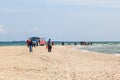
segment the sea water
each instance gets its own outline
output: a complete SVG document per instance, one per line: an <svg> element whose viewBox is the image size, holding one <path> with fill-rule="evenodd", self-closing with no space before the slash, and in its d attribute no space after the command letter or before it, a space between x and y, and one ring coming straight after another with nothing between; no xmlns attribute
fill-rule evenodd
<svg viewBox="0 0 120 80"><path fill-rule="evenodd" d="M120 42L94 42L93 40L92 45L80 45L80 41L76 41L78 42L73 41L71 42L72 41L63 42L66 44L64 45L74 45L75 42L77 44L75 47L80 50L84 50L88 51L97 52L111 54L115 54L120 55ZM0 42L0 46L26 46L26 42L24 41L10 41L6 42ZM64 41L54 41L54 44L57 45L62 45L62 42Z"/></svg>
<svg viewBox="0 0 120 80"><path fill-rule="evenodd" d="M0 44L0 46L22 46L26 45L26 42L24 41L1 41Z"/></svg>
<svg viewBox="0 0 120 80"><path fill-rule="evenodd" d="M105 53L110 54L120 55L120 42L93 42L93 45L87 45L81 46L77 46L77 48L81 50L85 50L95 52Z"/></svg>

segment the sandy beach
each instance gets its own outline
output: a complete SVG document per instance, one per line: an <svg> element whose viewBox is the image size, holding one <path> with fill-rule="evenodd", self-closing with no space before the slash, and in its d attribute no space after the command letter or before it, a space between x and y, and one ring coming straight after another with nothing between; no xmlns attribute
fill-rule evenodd
<svg viewBox="0 0 120 80"><path fill-rule="evenodd" d="M84 52L76 49L71 46L53 46L52 52L50 53L46 51L48 50L44 47L46 46L41 46L34 48L32 53L29 53L29 51L27 47L25 46L7 46L3 47L0 47L0 80L120 80L120 56L112 55L108 54L104 54L92 52Z"/></svg>

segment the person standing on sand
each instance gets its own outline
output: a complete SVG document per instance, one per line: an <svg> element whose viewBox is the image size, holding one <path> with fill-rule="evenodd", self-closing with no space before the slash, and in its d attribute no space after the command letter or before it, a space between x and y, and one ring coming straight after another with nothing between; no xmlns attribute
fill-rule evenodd
<svg viewBox="0 0 120 80"><path fill-rule="evenodd" d="M62 42L62 45L64 45L64 42Z"/></svg>
<svg viewBox="0 0 120 80"><path fill-rule="evenodd" d="M29 47L30 39L27 39L26 43L27 45L27 47Z"/></svg>
<svg viewBox="0 0 120 80"><path fill-rule="evenodd" d="M30 53L34 51L32 49L33 45L32 41L31 39L28 45L29 47L29 51Z"/></svg>
<svg viewBox="0 0 120 80"><path fill-rule="evenodd" d="M54 41L52 41L52 47L54 45Z"/></svg>
<svg viewBox="0 0 120 80"><path fill-rule="evenodd" d="M47 44L48 52L51 52L52 47L51 43L51 39L49 39Z"/></svg>

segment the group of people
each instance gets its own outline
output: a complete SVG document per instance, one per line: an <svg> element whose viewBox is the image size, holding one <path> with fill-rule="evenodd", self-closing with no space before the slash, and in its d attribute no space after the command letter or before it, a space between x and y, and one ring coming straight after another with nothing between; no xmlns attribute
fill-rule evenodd
<svg viewBox="0 0 120 80"><path fill-rule="evenodd" d="M30 39L29 38L26 42L29 49L30 54L32 52L33 52L32 46L33 47L34 46L33 41ZM49 39L46 45L46 47L48 50L48 52L51 52L52 46L53 45L55 44L52 42L51 43L51 39Z"/></svg>
<svg viewBox="0 0 120 80"><path fill-rule="evenodd" d="M90 42L80 42L80 46L81 45L92 45L94 43ZM67 43L63 42L62 41L62 45L68 44L69 46L71 43L72 42L65 42ZM75 45L79 44L78 42L74 42L74 45ZM73 44L73 43L72 43L72 44Z"/></svg>

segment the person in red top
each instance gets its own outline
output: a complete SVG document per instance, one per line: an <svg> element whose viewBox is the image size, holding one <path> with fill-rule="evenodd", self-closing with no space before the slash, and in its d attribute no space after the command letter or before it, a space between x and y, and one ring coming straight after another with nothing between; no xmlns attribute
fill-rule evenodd
<svg viewBox="0 0 120 80"><path fill-rule="evenodd" d="M27 39L26 43L29 48L30 39Z"/></svg>
<svg viewBox="0 0 120 80"><path fill-rule="evenodd" d="M33 47L33 43L32 40L28 39L26 42L28 47L29 47L29 51L30 53L33 52L32 47Z"/></svg>
<svg viewBox="0 0 120 80"><path fill-rule="evenodd" d="M52 42L52 47L54 44L54 42Z"/></svg>

